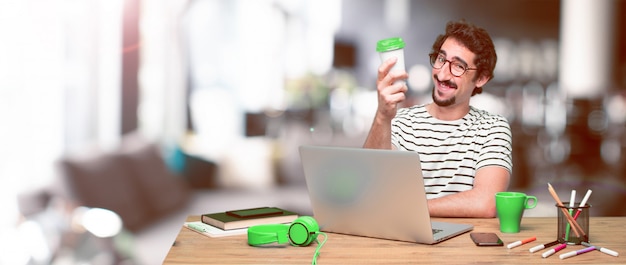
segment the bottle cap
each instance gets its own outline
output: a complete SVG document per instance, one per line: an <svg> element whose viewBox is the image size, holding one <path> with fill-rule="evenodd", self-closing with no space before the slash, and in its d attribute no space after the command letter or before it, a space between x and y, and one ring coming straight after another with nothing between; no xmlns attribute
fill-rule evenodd
<svg viewBox="0 0 626 265"><path fill-rule="evenodd" d="M376 47L377 52L384 52L394 50L401 49L405 47L405 42L399 37L393 37L395 38L390 38L381 40L377 42L377 49Z"/></svg>

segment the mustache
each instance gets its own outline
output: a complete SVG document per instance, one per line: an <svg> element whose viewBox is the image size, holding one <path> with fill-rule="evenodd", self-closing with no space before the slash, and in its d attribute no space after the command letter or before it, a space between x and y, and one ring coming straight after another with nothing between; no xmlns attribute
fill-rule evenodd
<svg viewBox="0 0 626 265"><path fill-rule="evenodd" d="M437 75L434 75L434 79L438 82L446 86L453 87L453 88L457 88L457 85L453 82L450 80L448 80L442 81L438 79Z"/></svg>

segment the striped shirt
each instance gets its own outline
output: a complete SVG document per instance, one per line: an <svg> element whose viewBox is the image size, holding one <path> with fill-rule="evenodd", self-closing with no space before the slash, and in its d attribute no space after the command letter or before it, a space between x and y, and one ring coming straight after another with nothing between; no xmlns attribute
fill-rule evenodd
<svg viewBox="0 0 626 265"><path fill-rule="evenodd" d="M399 109L396 116L392 121L392 143L397 149L417 152L420 157L427 198L435 198L472 189L476 172L479 168L487 166L501 166L512 172L512 136L509 124L506 118L477 109L471 106L468 114L461 119L453 121L444 121L436 119L428 113L424 105L417 105L412 107Z"/></svg>

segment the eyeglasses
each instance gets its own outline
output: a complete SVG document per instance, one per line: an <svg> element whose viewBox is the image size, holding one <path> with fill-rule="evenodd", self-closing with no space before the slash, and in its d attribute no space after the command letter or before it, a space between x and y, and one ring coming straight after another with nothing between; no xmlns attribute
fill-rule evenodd
<svg viewBox="0 0 626 265"><path fill-rule="evenodd" d="M452 75L458 77L462 76L466 71L471 70L477 70L477 68L471 68L467 67L464 63L457 61L453 61L447 60L443 54L439 53L433 53L429 54L431 66L435 69L441 69L448 61L449 69Z"/></svg>

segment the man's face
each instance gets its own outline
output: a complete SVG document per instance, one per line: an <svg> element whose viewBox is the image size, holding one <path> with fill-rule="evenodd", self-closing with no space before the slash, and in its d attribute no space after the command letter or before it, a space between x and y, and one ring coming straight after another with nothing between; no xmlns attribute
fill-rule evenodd
<svg viewBox="0 0 626 265"><path fill-rule="evenodd" d="M458 77L454 76L450 71L449 62L446 62L442 68L438 69L432 69L434 87L432 92L433 101L439 106L450 106L458 104L469 105L469 101L473 90L476 86L481 87L485 84L487 79L482 77L475 80L474 76L477 74L475 70L468 70L462 75ZM476 65L474 64L475 54L468 49L459 42L449 37L441 46L440 53L448 60L452 62L459 62L463 64L468 68L476 68Z"/></svg>

